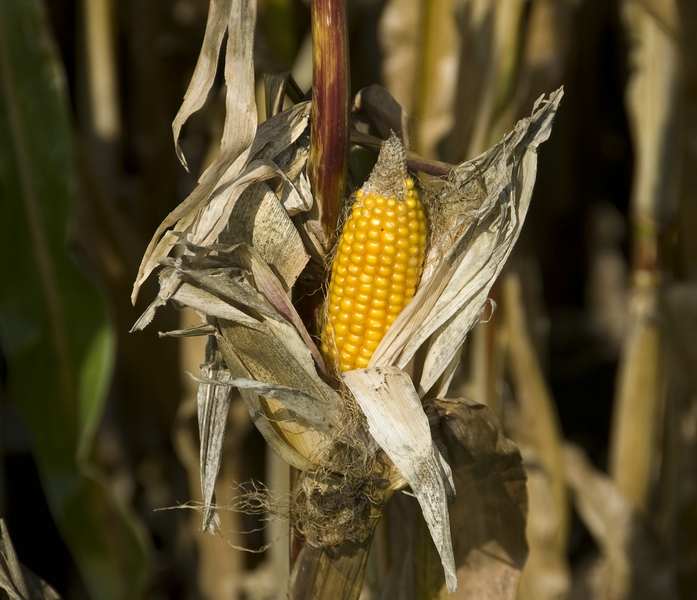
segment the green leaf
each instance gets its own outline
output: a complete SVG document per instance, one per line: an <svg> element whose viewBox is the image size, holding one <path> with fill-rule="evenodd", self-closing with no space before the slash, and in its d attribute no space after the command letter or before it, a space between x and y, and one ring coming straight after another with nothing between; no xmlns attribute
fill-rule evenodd
<svg viewBox="0 0 697 600"><path fill-rule="evenodd" d="M70 214L70 191L73 162L69 116L63 76L40 0L1 0L0 5L0 277L0 341L8 366L8 390L11 401L19 408L32 431L35 457L48 503L58 527L72 553L91 596L99 600L134 599L143 595L148 566L148 549L140 529L88 461L94 432L100 419L112 369L115 346L114 333L97 290L70 257L66 241Z"/></svg>

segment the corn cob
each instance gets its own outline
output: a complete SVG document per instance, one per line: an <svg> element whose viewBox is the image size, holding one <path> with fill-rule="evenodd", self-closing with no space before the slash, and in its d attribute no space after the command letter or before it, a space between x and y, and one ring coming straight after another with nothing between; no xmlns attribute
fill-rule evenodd
<svg viewBox="0 0 697 600"><path fill-rule="evenodd" d="M375 192L359 190L349 216L344 224L333 263L328 298L328 309L322 337L322 351L342 371L367 367L373 353L390 326L414 295L421 276L426 239L426 221L422 205L412 179L405 178L406 191L403 202L394 196L386 197Z"/></svg>

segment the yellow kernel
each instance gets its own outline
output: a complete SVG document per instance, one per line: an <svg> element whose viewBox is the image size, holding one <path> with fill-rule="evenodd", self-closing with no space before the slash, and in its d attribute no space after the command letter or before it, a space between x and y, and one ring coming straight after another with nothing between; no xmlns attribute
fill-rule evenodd
<svg viewBox="0 0 697 600"><path fill-rule="evenodd" d="M406 288L404 284L399 283L395 283L393 282L391 289L392 293L404 293Z"/></svg>
<svg viewBox="0 0 697 600"><path fill-rule="evenodd" d="M412 190L414 187L414 180L410 178L406 178L405 180L407 188L407 190Z"/></svg>
<svg viewBox="0 0 697 600"><path fill-rule="evenodd" d="M355 226L356 230L367 231L368 229L369 223L369 219L362 217L349 222L355 222Z"/></svg>
<svg viewBox="0 0 697 600"><path fill-rule="evenodd" d="M344 265L338 264L336 268L337 275L338 274L344 276L347 272L347 267Z"/></svg>
<svg viewBox="0 0 697 600"><path fill-rule="evenodd" d="M418 232L419 230L419 223L415 220L411 220L408 225L410 231L414 232Z"/></svg>
<svg viewBox="0 0 697 600"><path fill-rule="evenodd" d="M367 235L365 231L366 230L356 230L353 234L354 241L359 242L365 242L367 239Z"/></svg>
<svg viewBox="0 0 697 600"><path fill-rule="evenodd" d="M330 315L334 315L338 313L340 311L340 307L338 304L332 303L330 301L329 310Z"/></svg>
<svg viewBox="0 0 697 600"><path fill-rule="evenodd" d="M371 285L374 279L374 277L373 276L363 273L361 273L358 278L358 281L362 284ZM372 286L371 289L372 291Z"/></svg>
<svg viewBox="0 0 697 600"><path fill-rule="evenodd" d="M367 233L368 239L375 240L379 239L380 235L380 231L377 229L369 229Z"/></svg>
<svg viewBox="0 0 697 600"><path fill-rule="evenodd" d="M371 297L370 293L366 294L363 294L359 293L354 296L354 300L358 303L365 305L368 305L371 299ZM393 286L392 290L395 291Z"/></svg>
<svg viewBox="0 0 697 600"><path fill-rule="evenodd" d="M389 277L392 273L392 268L388 266L385 266L381 265L378 269L378 270L377 274L382 277Z"/></svg>
<svg viewBox="0 0 697 600"><path fill-rule="evenodd" d="M337 316L337 320L340 322L348 324L350 320L350 316L348 312L340 312Z"/></svg>
<svg viewBox="0 0 697 600"><path fill-rule="evenodd" d="M340 302L340 306L343 312L349 312L351 311L353 307L353 303L352 299L348 298L343 298L338 302Z"/></svg>
<svg viewBox="0 0 697 600"><path fill-rule="evenodd" d="M392 265L394 262L394 256L392 255L384 253L380 255L380 263L384 265Z"/></svg>
<svg viewBox="0 0 697 600"><path fill-rule="evenodd" d="M360 369L365 368L368 366L369 362L369 358L364 356L357 356L355 360L355 366Z"/></svg>
<svg viewBox="0 0 697 600"><path fill-rule="evenodd" d="M386 313L384 309L382 308L371 308L368 313L369 318L378 320L378 321L383 319L386 317Z"/></svg>
<svg viewBox="0 0 697 600"><path fill-rule="evenodd" d="M360 258L364 260L366 264L371 265L377 265L379 261L379 257L375 254L368 254Z"/></svg>
<svg viewBox="0 0 697 600"><path fill-rule="evenodd" d="M340 254L338 258L338 264L340 265L344 265L344 266L349 264L350 260L349 256L346 254ZM338 268L337 266L337 270L338 272Z"/></svg>
<svg viewBox="0 0 697 600"><path fill-rule="evenodd" d="M396 263L405 263L408 261L409 257L409 250L405 251L406 250L401 250L395 255L395 259Z"/></svg>
<svg viewBox="0 0 697 600"><path fill-rule="evenodd" d="M354 312L350 314L350 322L356 324L361 324L366 322L367 315L367 311L363 311L361 312Z"/></svg>
<svg viewBox="0 0 697 600"><path fill-rule="evenodd" d="M380 328L366 329L364 336L365 340L378 342L383 338L384 334L382 330L382 325Z"/></svg>
<svg viewBox="0 0 697 600"><path fill-rule="evenodd" d="M391 314L398 314L402 311L403 307L403 304L399 304L397 305L392 305L388 306L387 312Z"/></svg>
<svg viewBox="0 0 697 600"><path fill-rule="evenodd" d="M385 277L376 277L374 280L374 291L377 290L388 289L391 285L389 278Z"/></svg>
<svg viewBox="0 0 697 600"><path fill-rule="evenodd" d="M403 262L398 262L394 265L393 269L395 273L405 273L407 270L407 264Z"/></svg>
<svg viewBox="0 0 697 600"><path fill-rule="evenodd" d="M346 341L345 341L342 346L343 351L347 353L348 353L349 356L357 354L359 350L359 346L356 344L352 344Z"/></svg>
<svg viewBox="0 0 697 600"><path fill-rule="evenodd" d="M400 216L407 212L409 208L406 204L406 202L398 202L396 207L398 212Z"/></svg>
<svg viewBox="0 0 697 600"><path fill-rule="evenodd" d="M337 338L341 337L341 340L347 334L348 330L348 326L344 323L339 322L333 325L334 334Z"/></svg>
<svg viewBox="0 0 697 600"><path fill-rule="evenodd" d="M358 336L364 334L365 330L365 324L363 323L351 323L348 328L348 331L352 334Z"/></svg>
<svg viewBox="0 0 697 600"><path fill-rule="evenodd" d="M360 283L357 290L359 294L362 294L369 295L372 293L373 287L368 283Z"/></svg>
<svg viewBox="0 0 697 600"><path fill-rule="evenodd" d="M365 361L367 366L374 351L365 347L365 344L359 352L359 354L356 360L356 365L358 365L360 361Z"/></svg>
<svg viewBox="0 0 697 600"><path fill-rule="evenodd" d="M396 284L399 284L404 285L406 281L406 275L403 273L394 273L391 278L391 280L393 284L393 289Z"/></svg>
<svg viewBox="0 0 697 600"><path fill-rule="evenodd" d="M376 289L373 294L373 300L387 300L387 299L389 295L389 290L387 289ZM371 304L373 304L373 301L371 301Z"/></svg>
<svg viewBox="0 0 697 600"><path fill-rule="evenodd" d="M408 238L410 234L410 230L409 229L406 225L403 225L399 227L397 232L400 237L404 238Z"/></svg>
<svg viewBox="0 0 697 600"><path fill-rule="evenodd" d="M374 351L377 347L378 346L380 341L384 335L381 331L380 333L380 340L366 340L363 345L364 348L371 351Z"/></svg>
<svg viewBox="0 0 697 600"><path fill-rule="evenodd" d="M346 343L352 346L355 346L360 348L360 346L363 340L362 336L353 334L352 335L351 333L347 335L345 339Z"/></svg>
<svg viewBox="0 0 697 600"><path fill-rule="evenodd" d="M363 261L363 256L359 254L350 254L349 258L350 262L354 264L355 265L360 265ZM416 250L418 251L418 247Z"/></svg>
<svg viewBox="0 0 697 600"><path fill-rule="evenodd" d="M356 193L356 197L359 199L362 199L364 195L364 193L362 189L358 189Z"/></svg>
<svg viewBox="0 0 697 600"><path fill-rule="evenodd" d="M343 292L344 296L350 297L354 297L356 293L357 289L356 286L350 285L345 285L343 288Z"/></svg>
<svg viewBox="0 0 697 600"><path fill-rule="evenodd" d="M384 298L379 298L375 296L375 293L371 301L371 307L376 308L385 308L387 305L387 296L386 294Z"/></svg>
<svg viewBox="0 0 697 600"><path fill-rule="evenodd" d="M387 244L383 246L382 251L385 254L389 255L393 255L397 252L395 246L388 244Z"/></svg>
<svg viewBox="0 0 697 600"><path fill-rule="evenodd" d="M366 263L363 268L364 272L365 273L369 275L375 275L377 268L376 264L372 264L372 260L371 263L366 262Z"/></svg>
<svg viewBox="0 0 697 600"><path fill-rule="evenodd" d="M380 242L376 241L368 241L365 245L366 252L370 254L377 254L381 251L381 246Z"/></svg>
<svg viewBox="0 0 697 600"><path fill-rule="evenodd" d="M408 197L405 202L406 205L411 209L415 208L417 205L417 199L413 197Z"/></svg>
<svg viewBox="0 0 697 600"><path fill-rule="evenodd" d="M359 254L363 254L365 251L365 243L364 243L357 241L353 241L353 242L350 246L350 252ZM347 252L349 251L348 249Z"/></svg>
<svg viewBox="0 0 697 600"><path fill-rule="evenodd" d="M411 277L406 278L405 285L407 289L413 288L416 287L417 282L417 278L414 276L409 276Z"/></svg>
<svg viewBox="0 0 697 600"><path fill-rule="evenodd" d="M346 272L350 275L358 277L361 273L361 269L358 265L352 264L348 264L350 265L345 266Z"/></svg>
<svg viewBox="0 0 697 600"><path fill-rule="evenodd" d="M400 305L404 303L405 298L403 294L399 293L394 293L390 296L389 300L390 304L395 305L395 304L399 304Z"/></svg>
<svg viewBox="0 0 697 600"><path fill-rule="evenodd" d="M393 210L396 206L398 201L397 200L395 197L392 197L388 198L386 203L388 207L393 208Z"/></svg>
<svg viewBox="0 0 697 600"><path fill-rule="evenodd" d="M412 246L409 250L409 254L413 256L421 254L421 250L419 246L418 245L416 246Z"/></svg>

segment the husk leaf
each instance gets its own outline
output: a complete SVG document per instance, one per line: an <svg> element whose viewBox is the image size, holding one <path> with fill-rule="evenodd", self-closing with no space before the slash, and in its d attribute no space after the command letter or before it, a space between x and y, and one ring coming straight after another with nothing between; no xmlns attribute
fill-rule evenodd
<svg viewBox="0 0 697 600"><path fill-rule="evenodd" d="M360 406L368 421L369 431L395 465L399 472L410 485L421 507L444 568L447 588L452 593L457 587L448 513L448 501L454 499L454 486L450 468L432 441L428 421L409 376L397 367L348 371L343 374L343 379Z"/></svg>

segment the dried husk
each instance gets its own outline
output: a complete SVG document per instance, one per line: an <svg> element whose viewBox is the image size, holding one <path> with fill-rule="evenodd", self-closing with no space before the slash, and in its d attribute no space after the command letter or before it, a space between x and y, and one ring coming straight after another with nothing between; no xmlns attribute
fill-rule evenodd
<svg viewBox="0 0 697 600"><path fill-rule="evenodd" d="M537 147L549 137L553 120L563 93L561 89L551 95L548 101L537 101L532 117L520 121L514 130L488 152L455 168L430 203L431 223L438 223L438 230L432 232L421 284L415 297L393 324L373 355L369 367L396 365L403 370L421 346L428 342L428 349L421 378L417 388L421 397L432 387L458 353L466 334L479 319L490 289L504 265L520 232L532 196L537 164Z"/></svg>

